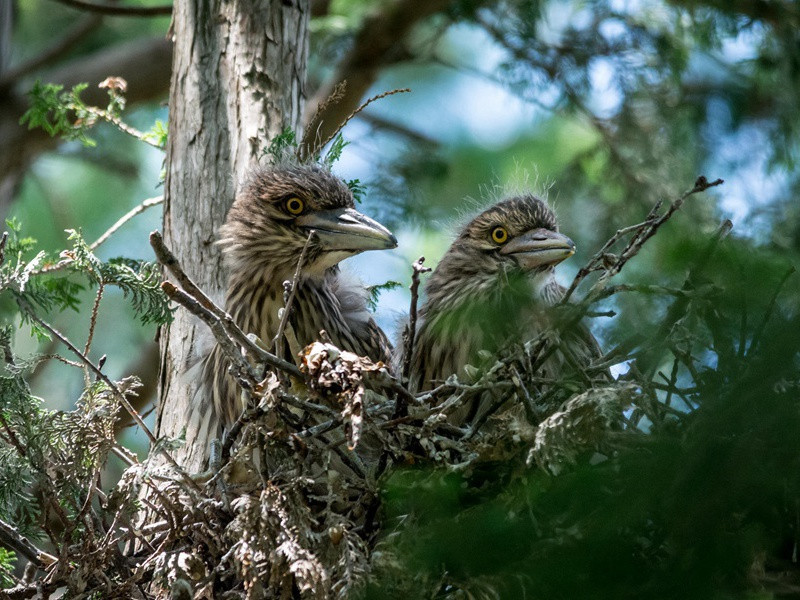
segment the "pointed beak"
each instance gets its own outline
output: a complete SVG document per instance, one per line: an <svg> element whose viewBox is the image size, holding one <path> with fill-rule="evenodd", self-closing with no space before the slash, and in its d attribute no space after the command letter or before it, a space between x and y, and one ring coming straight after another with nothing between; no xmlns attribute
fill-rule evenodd
<svg viewBox="0 0 800 600"><path fill-rule="evenodd" d="M319 239L326 251L334 251L359 252L369 250L378 250L389 249L397 247L397 241L394 235L386 228L378 222L351 208L336 209L312 212L296 218L295 223L304 229L315 230Z"/></svg>
<svg viewBox="0 0 800 600"><path fill-rule="evenodd" d="M531 270L544 266L552 266L561 262L575 253L575 243L565 235L545 229L535 229L516 237L503 246L499 251L502 254L513 256L524 270Z"/></svg>

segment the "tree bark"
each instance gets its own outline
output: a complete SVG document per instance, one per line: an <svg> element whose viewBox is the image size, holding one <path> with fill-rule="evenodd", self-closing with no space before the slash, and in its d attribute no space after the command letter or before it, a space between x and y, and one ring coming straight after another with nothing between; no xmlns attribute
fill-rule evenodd
<svg viewBox="0 0 800 600"><path fill-rule="evenodd" d="M226 279L219 251L215 244L216 232L248 170L257 163L269 139L288 127L300 127L308 49L308 23L310 11L309 0L176 0L173 15L175 41L171 89L163 236L189 275L215 300L222 300ZM206 327L185 311L178 310L173 323L162 331L160 388L156 427L158 436L178 437L186 426L186 443L175 458L190 471L201 469L207 458L209 441L203 431L188 427L194 385L186 371L197 361Z"/></svg>

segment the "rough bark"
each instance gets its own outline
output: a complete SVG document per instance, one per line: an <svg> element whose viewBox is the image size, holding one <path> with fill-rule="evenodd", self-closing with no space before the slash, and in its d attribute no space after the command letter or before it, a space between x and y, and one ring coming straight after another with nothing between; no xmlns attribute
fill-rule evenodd
<svg viewBox="0 0 800 600"><path fill-rule="evenodd" d="M222 297L226 278L219 250L212 242L248 169L256 164L269 139L287 127L299 128L308 50L308 22L310 11L308 0L240 0L230 1L179 0L174 4L173 21L175 43L170 100L169 134L163 235L192 279L218 301ZM186 371L196 362L206 328L185 311L177 311L175 321L162 332L160 388L156 427L158 436L178 437L187 424L194 385ZM185 445L176 457L189 470L200 469L207 457L209 440L187 429Z"/></svg>

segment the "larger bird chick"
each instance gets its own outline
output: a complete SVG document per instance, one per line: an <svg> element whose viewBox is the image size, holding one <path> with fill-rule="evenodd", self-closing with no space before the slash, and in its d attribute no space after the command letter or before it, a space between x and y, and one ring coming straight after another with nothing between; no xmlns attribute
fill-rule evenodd
<svg viewBox="0 0 800 600"><path fill-rule="evenodd" d="M427 298L420 310L420 319L410 366L410 387L417 391L432 389L452 375L465 378L465 365L488 367L505 347L532 339L549 326L545 308L558 302L565 292L555 278L555 266L575 253L575 243L559 232L556 216L543 200L528 194L503 200L480 214L465 226L431 275L425 287ZM586 362L600 351L587 330L573 340Z"/></svg>
<svg viewBox="0 0 800 600"><path fill-rule="evenodd" d="M220 240L229 274L225 308L245 333L255 333L265 344L270 345L278 330L280 310L284 305L284 281L292 280L304 247L305 253L289 318L289 331L301 348L318 339L320 330L325 330L335 345L372 359L388 361L392 347L367 310L364 286L343 277L338 267L339 261L364 251L395 248L397 243L391 232L381 224L355 210L352 193L345 183L325 169L315 166L280 166L256 170L235 200L220 231ZM204 364L204 383L213 400L214 411L224 427L230 426L242 411L237 385L228 373L228 363L219 347L215 347ZM287 344L283 338L275 344Z"/></svg>

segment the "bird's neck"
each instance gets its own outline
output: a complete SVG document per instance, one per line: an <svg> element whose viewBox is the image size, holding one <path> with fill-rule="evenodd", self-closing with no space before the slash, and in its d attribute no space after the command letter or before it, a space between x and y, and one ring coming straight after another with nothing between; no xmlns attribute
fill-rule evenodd
<svg viewBox="0 0 800 600"><path fill-rule="evenodd" d="M465 261L461 264L440 264L430 278L426 287L427 297L426 304L436 310L454 310L472 304L494 309L508 308L512 306L551 305L558 301L560 287L556 282L553 269L535 272L526 272L516 269L507 270L501 268L492 270L474 262Z"/></svg>

